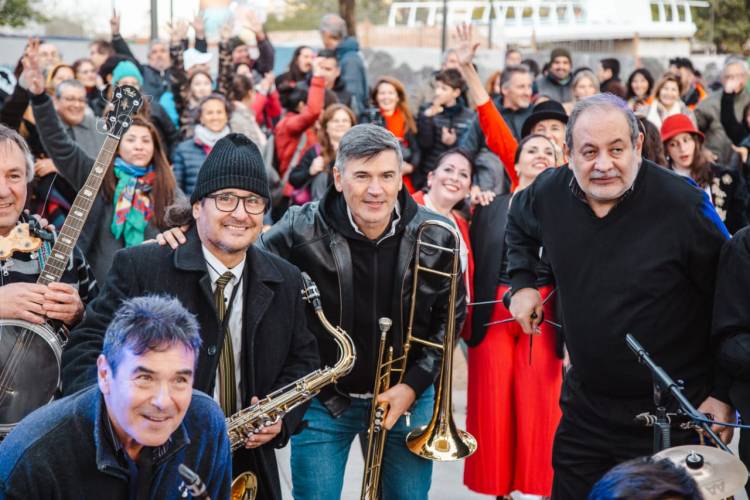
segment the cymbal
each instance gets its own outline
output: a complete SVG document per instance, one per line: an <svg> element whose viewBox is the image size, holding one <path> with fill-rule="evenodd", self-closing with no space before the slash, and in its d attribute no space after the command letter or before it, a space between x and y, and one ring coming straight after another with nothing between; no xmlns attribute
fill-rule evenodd
<svg viewBox="0 0 750 500"><path fill-rule="evenodd" d="M719 500L724 499L734 494L744 486L748 479L748 470L739 458L718 448L701 445L686 445L666 449L654 455L655 460L665 458L686 469L699 486L706 500Z"/></svg>

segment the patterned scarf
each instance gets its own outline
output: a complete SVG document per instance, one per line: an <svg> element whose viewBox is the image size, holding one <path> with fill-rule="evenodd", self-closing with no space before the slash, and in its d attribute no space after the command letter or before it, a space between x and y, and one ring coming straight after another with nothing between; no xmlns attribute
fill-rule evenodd
<svg viewBox="0 0 750 500"><path fill-rule="evenodd" d="M127 163L118 156L114 164L114 173L118 180L114 195L115 210L111 226L111 231L116 239L123 238L126 247L137 245L143 242L146 228L153 214L148 194L151 190L155 176L152 164L146 167L138 167Z"/></svg>

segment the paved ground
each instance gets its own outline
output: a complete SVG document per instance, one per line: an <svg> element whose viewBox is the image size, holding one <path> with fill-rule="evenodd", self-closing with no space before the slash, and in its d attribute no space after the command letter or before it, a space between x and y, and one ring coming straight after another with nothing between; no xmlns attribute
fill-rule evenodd
<svg viewBox="0 0 750 500"><path fill-rule="evenodd" d="M433 471L432 486L430 494L430 500L489 500L495 497L474 493L463 485L463 461L435 463ZM455 357L453 402L454 400L454 416L458 427L465 430L466 384L466 366L464 356L458 350ZM341 498L347 500L359 498L363 465L362 452L356 439L351 448L345 476L343 492ZM289 467L289 460L290 446L277 451L284 500L291 499L291 475ZM744 491L734 496L735 500L749 500ZM736 454L737 440L735 432L735 439L732 446Z"/></svg>

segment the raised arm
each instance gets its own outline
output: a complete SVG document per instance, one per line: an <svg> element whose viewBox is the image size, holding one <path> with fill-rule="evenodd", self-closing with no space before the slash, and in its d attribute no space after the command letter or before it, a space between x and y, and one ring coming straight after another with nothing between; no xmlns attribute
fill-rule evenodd
<svg viewBox="0 0 750 500"><path fill-rule="evenodd" d="M24 60L24 71L21 78L27 83L29 93L32 95L32 109L40 139L45 149L59 171L71 184L75 190L79 190L83 185L95 160L87 155L69 136L65 130L49 96L45 93L43 76L39 67L36 51L31 50Z"/></svg>
<svg viewBox="0 0 750 500"><path fill-rule="evenodd" d="M518 183L518 176L514 167L517 142L511 131L490 98L473 64L474 55L479 44L472 41L472 26L464 24L457 27L456 34L459 44L456 50L459 61L459 68L467 84L469 97L476 105L480 127L485 136L488 148L496 154L501 160L511 181L511 191L515 190Z"/></svg>

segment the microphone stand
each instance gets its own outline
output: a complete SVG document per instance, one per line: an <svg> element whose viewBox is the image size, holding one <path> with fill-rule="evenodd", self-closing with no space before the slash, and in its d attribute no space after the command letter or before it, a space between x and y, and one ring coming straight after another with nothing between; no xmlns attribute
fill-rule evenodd
<svg viewBox="0 0 750 500"><path fill-rule="evenodd" d="M682 386L673 380L666 371L653 361L646 350L642 346L630 333L624 337L628 346L638 357L639 362L646 365L652 374L654 389L654 399L657 409L656 413L657 421L654 427L654 453L671 446L669 421L666 413L665 398L671 396L676 400L684 414L704 430L709 437L724 451L731 453L729 449L711 429L710 425L705 421L706 417L698 411L682 393Z"/></svg>

